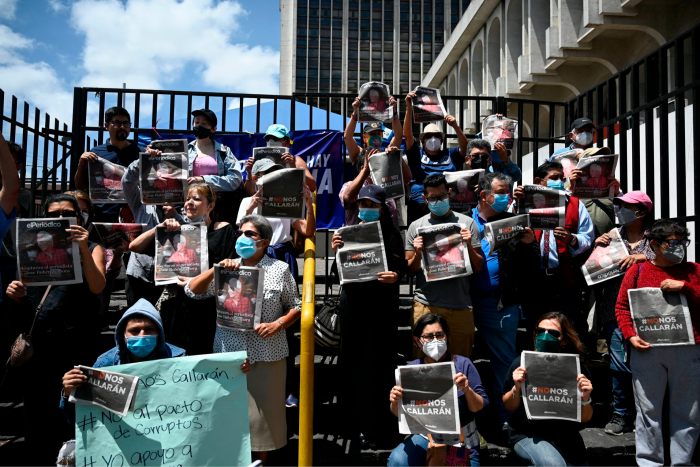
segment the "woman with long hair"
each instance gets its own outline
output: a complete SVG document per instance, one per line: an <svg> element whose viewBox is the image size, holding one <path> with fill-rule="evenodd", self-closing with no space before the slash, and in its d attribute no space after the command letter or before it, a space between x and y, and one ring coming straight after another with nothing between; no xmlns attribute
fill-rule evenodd
<svg viewBox="0 0 700 467"><path fill-rule="evenodd" d="M521 397L527 397L522 391L522 385L525 381L527 370L521 366L521 355L513 361L504 383L503 402L506 410L514 412L509 421L508 429L509 439L515 453L526 465L537 466L561 466L586 464L586 448L579 432L581 425L591 419L593 412L590 396L592 389L589 372L585 366L581 366L582 373L577 376L578 387L581 393L581 423L562 420L532 420L528 418ZM536 352L565 353L584 355L584 347L570 320L564 314L557 312L549 312L539 317L533 336Z"/></svg>

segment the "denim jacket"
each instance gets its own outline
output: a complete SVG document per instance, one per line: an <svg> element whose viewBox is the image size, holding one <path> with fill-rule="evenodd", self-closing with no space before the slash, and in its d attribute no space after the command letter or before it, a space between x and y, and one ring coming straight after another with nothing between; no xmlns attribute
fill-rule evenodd
<svg viewBox="0 0 700 467"><path fill-rule="evenodd" d="M242 177L238 161L230 149L218 142L214 141L216 161L217 161L218 175L204 175L203 177L206 183L214 187L215 191L235 191L241 183ZM192 174L194 161L197 156L196 140L189 143L189 149L188 153L189 163L189 173ZM224 151L226 154L225 160L222 160L221 155Z"/></svg>

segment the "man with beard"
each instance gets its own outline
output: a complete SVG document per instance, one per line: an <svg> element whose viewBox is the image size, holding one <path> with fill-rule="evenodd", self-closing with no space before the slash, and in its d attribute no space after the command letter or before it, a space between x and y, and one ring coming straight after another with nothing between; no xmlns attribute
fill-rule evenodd
<svg viewBox="0 0 700 467"><path fill-rule="evenodd" d="M127 110L121 107L112 107L105 112L105 127L109 132L110 137L105 144L94 147L88 152L82 153L75 176L76 189L88 192L88 163L97 161L99 157L112 163L127 167L138 158L140 152L137 145L126 140L130 133L131 124L130 115ZM120 209L125 205L119 204L95 204L95 221L102 222L117 223Z"/></svg>

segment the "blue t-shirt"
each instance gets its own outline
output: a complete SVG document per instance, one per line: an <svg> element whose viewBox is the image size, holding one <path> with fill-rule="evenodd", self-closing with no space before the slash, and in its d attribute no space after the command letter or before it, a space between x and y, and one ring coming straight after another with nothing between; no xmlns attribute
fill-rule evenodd
<svg viewBox="0 0 700 467"><path fill-rule="evenodd" d="M459 153L459 147L455 147L450 149L444 149L436 156L429 156L416 140L410 149L406 150L406 155L413 178L410 183L410 201L422 204L423 184L424 179L430 175L461 170L465 158Z"/></svg>
<svg viewBox="0 0 700 467"><path fill-rule="evenodd" d="M140 151L137 144L132 143L121 150L109 142L95 147L89 150L94 153L99 157L108 161L122 166L126 168L133 162L138 160ZM117 222L119 211L124 204L95 204L95 211L96 221L113 222Z"/></svg>
<svg viewBox="0 0 700 467"><path fill-rule="evenodd" d="M490 293L499 291L499 281L500 271L498 258L499 252L489 256L490 248L488 240L483 236L484 227L487 222L479 216L478 206L472 209L472 217L479 229L481 242L481 247L485 256L485 263L480 272L473 277L473 290L483 293Z"/></svg>
<svg viewBox="0 0 700 467"><path fill-rule="evenodd" d="M16 208L13 208L12 212L7 216L4 211L0 208L0 238L4 239L17 215ZM4 287L4 285L0 281L0 287ZM0 301L2 301L2 294L0 294Z"/></svg>

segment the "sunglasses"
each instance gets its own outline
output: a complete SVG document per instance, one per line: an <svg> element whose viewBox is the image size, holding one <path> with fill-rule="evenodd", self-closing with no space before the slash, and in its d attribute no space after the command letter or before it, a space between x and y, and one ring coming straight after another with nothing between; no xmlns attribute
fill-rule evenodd
<svg viewBox="0 0 700 467"><path fill-rule="evenodd" d="M446 338L446 334L443 332L438 332L434 333L430 333L421 335L422 340L431 341L435 339L442 340Z"/></svg>
<svg viewBox="0 0 700 467"><path fill-rule="evenodd" d="M45 213L46 218L58 218L60 217L69 218L71 217L76 218L78 217L78 213L76 211L72 210L64 210L60 211L50 211Z"/></svg>
<svg viewBox="0 0 700 467"><path fill-rule="evenodd" d="M687 248L690 244L692 242L688 239L682 240L672 239L670 240L666 240L661 243L665 243L667 244L671 247L675 247L681 245Z"/></svg>
<svg viewBox="0 0 700 467"><path fill-rule="evenodd" d="M548 333L557 339L561 337L561 332L557 330L553 329L541 328L543 327L537 327L536 330L536 335L539 335L544 333Z"/></svg>
<svg viewBox="0 0 700 467"><path fill-rule="evenodd" d="M242 235L244 235L247 237L251 238L260 237L260 233L250 230L236 230L235 233L236 238L238 238Z"/></svg>

